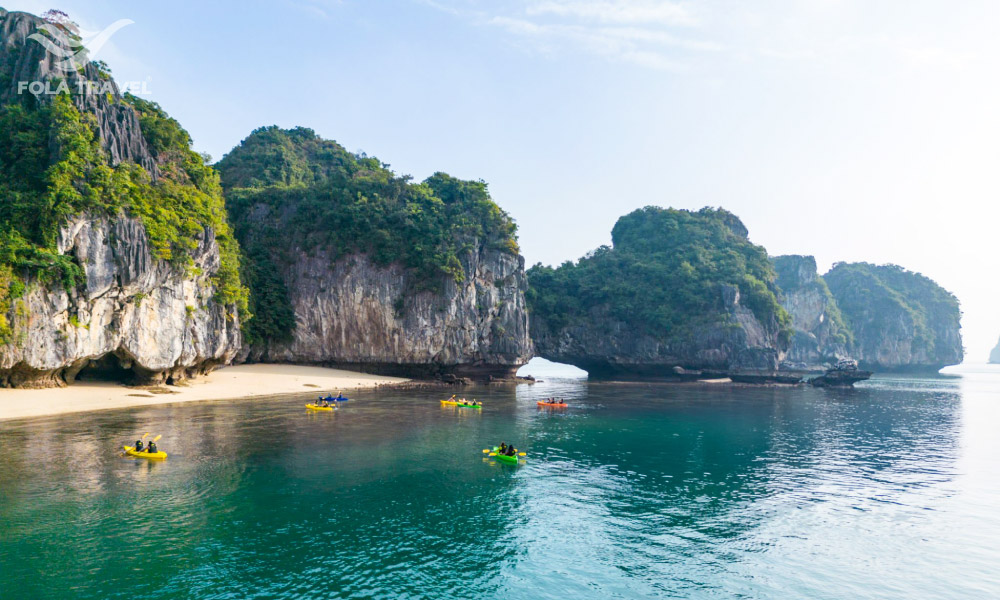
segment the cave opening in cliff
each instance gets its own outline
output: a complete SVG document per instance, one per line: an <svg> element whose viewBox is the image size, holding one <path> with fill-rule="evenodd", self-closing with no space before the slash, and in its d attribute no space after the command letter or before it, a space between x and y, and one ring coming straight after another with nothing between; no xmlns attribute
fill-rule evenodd
<svg viewBox="0 0 1000 600"><path fill-rule="evenodd" d="M95 359L91 359L76 375L74 379L78 381L101 381L131 384L136 380L136 374L134 370L123 365L123 361L112 352Z"/></svg>

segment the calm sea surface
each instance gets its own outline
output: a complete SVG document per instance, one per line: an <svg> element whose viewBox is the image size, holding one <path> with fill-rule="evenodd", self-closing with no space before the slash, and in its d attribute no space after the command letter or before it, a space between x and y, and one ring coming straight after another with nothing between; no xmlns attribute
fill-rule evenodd
<svg viewBox="0 0 1000 600"><path fill-rule="evenodd" d="M0 598L452 598L571 599L584 598L1000 598L1000 370L983 366L950 377L880 377L852 391L601 384L554 378L533 386L478 388L472 393L486 404L482 411L440 407L440 392L357 392L339 413L309 414L302 399L186 404L0 423ZM147 431L164 435L158 444L171 458L159 463L120 457L120 447ZM513 442L530 456L520 468L494 464L480 451L501 441ZM536 399L559 395L572 404L566 411L538 409Z"/></svg>

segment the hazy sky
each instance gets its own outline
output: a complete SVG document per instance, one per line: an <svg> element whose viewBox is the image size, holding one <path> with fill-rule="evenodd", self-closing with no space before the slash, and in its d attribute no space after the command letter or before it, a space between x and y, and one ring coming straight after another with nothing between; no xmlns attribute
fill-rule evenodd
<svg viewBox="0 0 1000 600"><path fill-rule="evenodd" d="M119 82L138 81L193 134L197 148L219 158L258 125L307 126L353 150L364 150L419 180L438 170L487 181L495 199L518 220L523 253L528 262L560 263L610 241L610 230L619 215L648 204L686 208L721 205L741 216L755 241L774 253L814 254L823 270L836 261L893 262L930 276L960 297L965 315L963 332L970 361L982 362L1000 334L1000 168L1000 3L993 1L847 0L656 2L641 0L290 0L282 2L160 2L64 0L57 5L87 29L100 30L119 19L131 19L95 57L109 62ZM5 9L41 12L53 6L47 2L0 0Z"/></svg>

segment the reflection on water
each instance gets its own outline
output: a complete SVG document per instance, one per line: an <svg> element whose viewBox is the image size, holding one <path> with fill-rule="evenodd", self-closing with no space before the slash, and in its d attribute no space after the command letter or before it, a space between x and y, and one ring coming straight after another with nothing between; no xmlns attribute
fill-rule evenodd
<svg viewBox="0 0 1000 600"><path fill-rule="evenodd" d="M465 391L484 402L483 411L440 407L437 392L363 392L337 413L308 413L297 399L155 407L3 423L0 430L0 597L85 597L262 597L605 598L688 597L809 598L986 597L1000 596L995 545L1000 519L993 508L1000 494L1000 470L996 467L999 371L946 377L876 378L855 390L609 384L554 378L538 384ZM159 446L171 454L165 463L121 458L115 450L147 431L164 435ZM482 457L481 450L503 440L529 451L527 464L513 468ZM566 398L568 409L540 409L535 401L552 396Z"/></svg>

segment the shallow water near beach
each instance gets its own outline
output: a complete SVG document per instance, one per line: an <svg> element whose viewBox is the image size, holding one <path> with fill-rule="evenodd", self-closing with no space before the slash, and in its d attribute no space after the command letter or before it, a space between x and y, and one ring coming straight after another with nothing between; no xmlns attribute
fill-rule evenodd
<svg viewBox="0 0 1000 600"><path fill-rule="evenodd" d="M981 367L956 376L879 378L847 391L800 388L743 388L697 385L589 384L584 380L554 378L531 386L477 388L467 393L484 401L483 411L440 407L441 392L392 390L356 392L338 413L310 413L302 406L308 398L169 405L0 423L0 599L13 598L577 598L997 598L1000 590L1000 369ZM146 431L164 435L157 445L171 456L161 463L120 457L121 447ZM525 465L499 465L481 453L503 440L529 453ZM568 410L539 409L536 399L560 395L570 403Z"/></svg>

